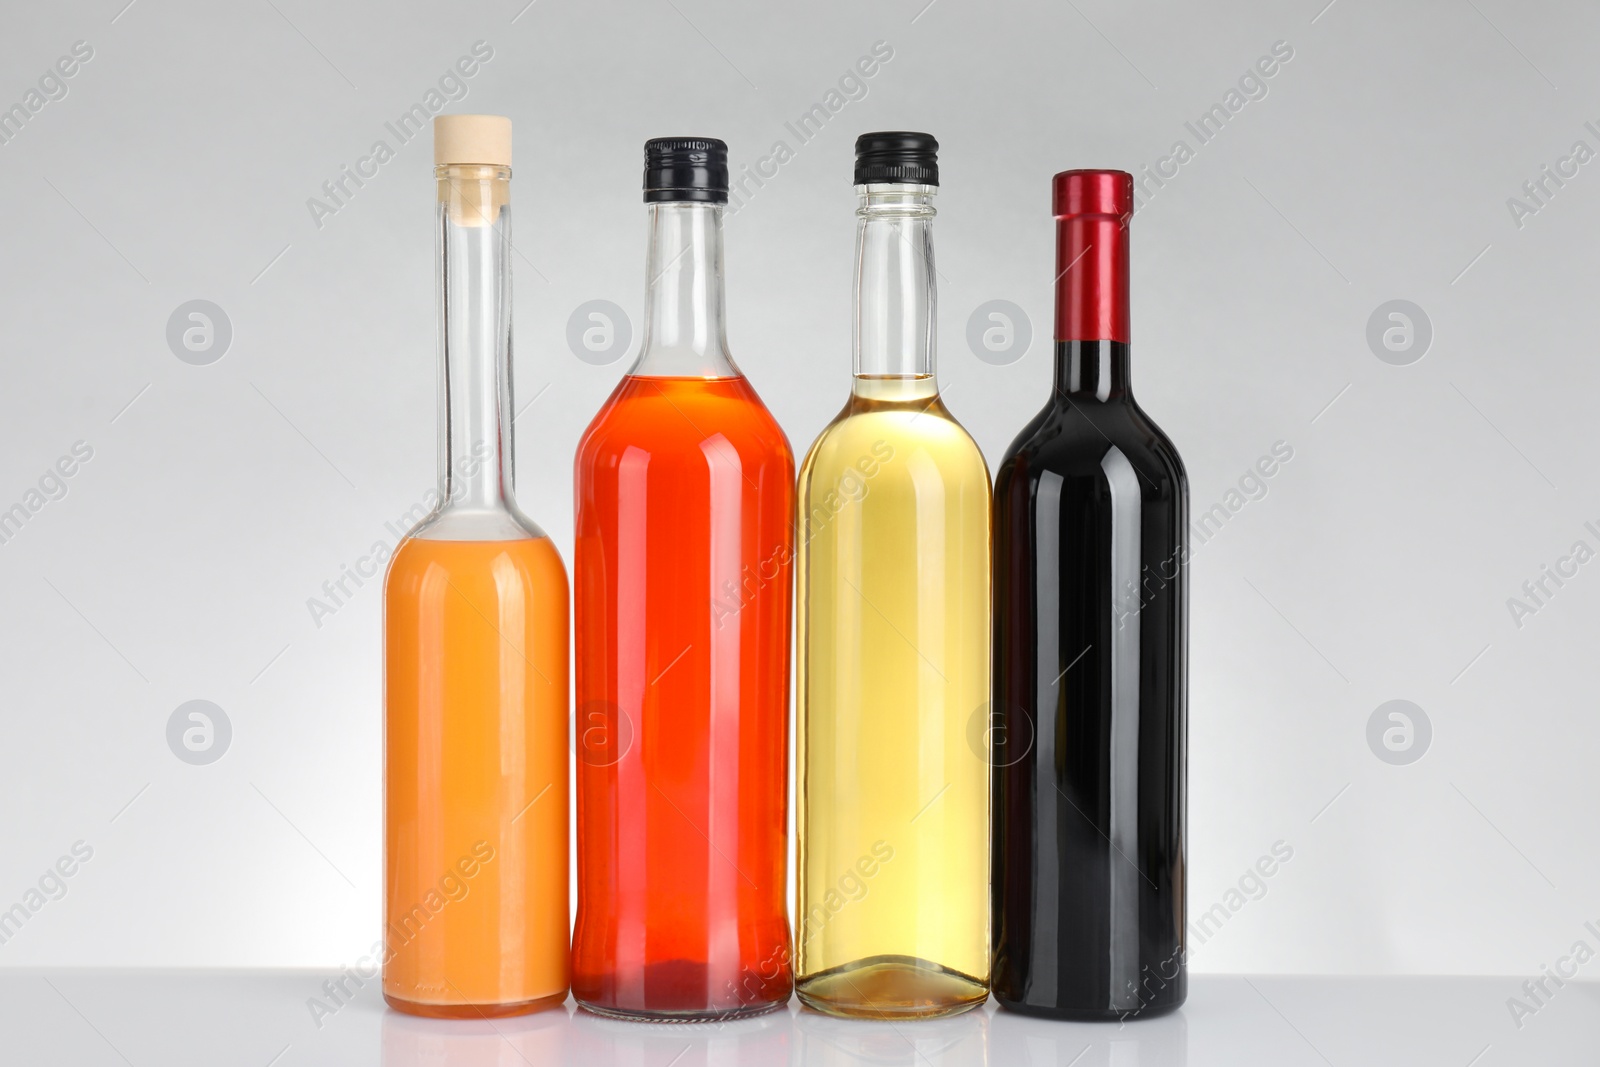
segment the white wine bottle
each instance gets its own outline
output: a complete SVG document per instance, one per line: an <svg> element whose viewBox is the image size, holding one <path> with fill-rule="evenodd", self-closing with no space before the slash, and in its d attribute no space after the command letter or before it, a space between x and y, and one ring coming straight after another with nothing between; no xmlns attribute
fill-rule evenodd
<svg viewBox="0 0 1600 1067"><path fill-rule="evenodd" d="M941 403L933 368L935 295L931 232L937 182L936 141L925 133L864 134L857 142L858 217L854 388L845 408L814 444L799 474L799 869L796 972L799 997L810 1007L838 1015L903 1018L957 1013L984 1002L988 983L989 771L984 744L990 670L990 482L981 451Z"/></svg>

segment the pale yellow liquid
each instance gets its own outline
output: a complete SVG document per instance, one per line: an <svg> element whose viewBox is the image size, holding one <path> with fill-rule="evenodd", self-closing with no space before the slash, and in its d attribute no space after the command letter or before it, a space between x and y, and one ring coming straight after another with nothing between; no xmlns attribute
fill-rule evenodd
<svg viewBox="0 0 1600 1067"><path fill-rule="evenodd" d="M990 672L990 485L987 467L975 443L941 405L931 378L858 379L852 403L816 441L799 474L799 872L796 978L800 998L813 1008L838 1014L901 1017L949 1014L983 1003L988 983L989 780L984 748Z"/></svg>

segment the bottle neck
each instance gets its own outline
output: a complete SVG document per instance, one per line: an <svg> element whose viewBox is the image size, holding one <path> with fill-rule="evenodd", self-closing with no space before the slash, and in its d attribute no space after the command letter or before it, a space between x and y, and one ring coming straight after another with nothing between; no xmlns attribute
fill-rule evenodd
<svg viewBox="0 0 1600 1067"><path fill-rule="evenodd" d="M855 297L854 364L858 393L880 391L884 379L893 379L922 396L936 394L934 374L936 293L931 225L936 212L932 204L935 187L925 185L877 184L859 186Z"/></svg>
<svg viewBox="0 0 1600 1067"><path fill-rule="evenodd" d="M1103 401L1124 398L1129 395L1129 345L1119 341L1096 341L1057 341L1055 347L1055 390L1073 398Z"/></svg>
<svg viewBox="0 0 1600 1067"><path fill-rule="evenodd" d="M645 326L640 354L630 371L631 375L685 377L734 377L740 374L728 351L725 330L723 260L723 204L665 200L649 204L649 239L646 268Z"/></svg>
<svg viewBox="0 0 1600 1067"><path fill-rule="evenodd" d="M1129 257L1127 217L1110 214L1076 213L1057 218L1056 299L1055 333L1056 345L1055 389L1075 398L1106 400L1127 396L1129 387Z"/></svg>
<svg viewBox="0 0 1600 1067"><path fill-rule="evenodd" d="M508 512L514 508L512 458L509 167L450 165L435 168L438 188L440 322L442 358L440 483L441 509L446 512Z"/></svg>

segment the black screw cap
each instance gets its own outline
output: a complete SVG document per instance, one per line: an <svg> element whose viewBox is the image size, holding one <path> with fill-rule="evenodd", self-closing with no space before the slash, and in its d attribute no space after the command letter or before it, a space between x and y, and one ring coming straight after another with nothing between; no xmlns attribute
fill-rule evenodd
<svg viewBox="0 0 1600 1067"><path fill-rule="evenodd" d="M689 137L652 138L645 143L644 185L644 202L681 201L727 203L729 187L726 144L721 139Z"/></svg>
<svg viewBox="0 0 1600 1067"><path fill-rule="evenodd" d="M885 183L931 185L939 185L937 159L938 143L932 135L918 132L891 131L862 134L857 140L854 185Z"/></svg>

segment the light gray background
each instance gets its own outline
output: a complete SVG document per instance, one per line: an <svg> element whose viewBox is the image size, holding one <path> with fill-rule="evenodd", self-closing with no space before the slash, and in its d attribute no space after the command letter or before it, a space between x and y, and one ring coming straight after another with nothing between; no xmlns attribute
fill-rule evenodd
<svg viewBox="0 0 1600 1067"><path fill-rule="evenodd" d="M80 839L94 855L0 952L0 966L344 966L366 952L377 933L380 895L380 605L376 580L317 628L306 605L434 481L436 360L430 146L413 141L318 229L305 203L481 39L494 53L449 110L508 113L516 121L516 375L519 497L570 558L570 466L576 439L627 363L582 363L566 345L567 316L586 300L611 299L637 320L643 292L640 142L656 134L724 137L737 169L784 140L796 155L727 225L730 333L736 356L802 452L849 388L853 137L880 128L928 129L942 141L940 371L950 404L994 463L1048 390L1053 239L1048 180L1060 168L1151 165L1278 40L1294 57L1135 217L1134 386L1186 458L1196 513L1216 504L1280 440L1294 456L1196 555L1192 573L1190 900L1193 917L1222 902L1278 840L1294 855L1192 955L1197 971L1504 974L1507 997L1599 921L1594 690L1600 563L1588 564L1519 629L1505 602L1600 520L1593 445L1597 163L1585 167L1519 228L1506 201L1600 120L1599 13L1583 4L1501 0L998 4L953 0L772 6L722 0L332 5L304 1L9 3L0 35L0 106L16 101L80 39L94 56L0 153L5 219L0 291L6 370L0 396L0 509L17 502L80 439L94 455L1 551L0 909L11 905ZM1035 342L1019 363L989 366L966 347L967 317L989 299L1013 300L1031 316ZM194 367L167 348L167 317L192 298L225 308L234 338L220 362ZM1368 317L1392 298L1423 307L1435 334L1422 361L1394 367L1368 349ZM167 748L168 716L194 698L225 709L233 740L220 761L192 767ZM1415 701L1433 725L1425 757L1391 766L1368 749L1368 717L1389 699ZM880 40L894 57L803 147L787 128Z"/></svg>

